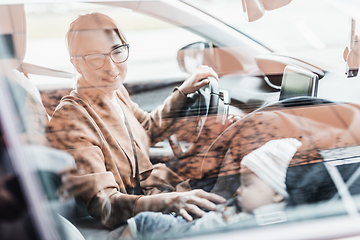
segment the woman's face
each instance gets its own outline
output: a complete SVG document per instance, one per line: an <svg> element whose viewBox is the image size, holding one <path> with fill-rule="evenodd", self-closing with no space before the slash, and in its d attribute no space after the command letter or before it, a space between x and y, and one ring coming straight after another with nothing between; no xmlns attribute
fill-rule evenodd
<svg viewBox="0 0 360 240"><path fill-rule="evenodd" d="M127 62L119 63L114 63L108 54L105 58L105 63L101 68L94 70L95 69L90 69L84 59L80 58L72 58L71 60L76 69L89 84L94 87L101 90L106 93L112 92L118 89L122 85L127 73ZM86 30L82 31L79 31L74 42L74 55L79 56L96 53L109 54L115 47L123 44L115 31L95 30Z"/></svg>

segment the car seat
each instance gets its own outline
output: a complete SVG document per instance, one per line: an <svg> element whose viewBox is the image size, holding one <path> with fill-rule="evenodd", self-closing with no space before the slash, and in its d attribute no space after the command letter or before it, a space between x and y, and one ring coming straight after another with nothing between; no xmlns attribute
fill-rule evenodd
<svg viewBox="0 0 360 240"><path fill-rule="evenodd" d="M9 79L11 84L20 86L17 91L11 93L16 94L17 100L16 104L23 119L27 119L27 121L22 123L24 126L24 135L26 137L29 144L33 144L48 145L45 136L45 128L48 121L48 117L44 107L38 90L35 85L20 72L16 70L21 64L24 58L26 50L26 27L24 5L0 5L0 39L8 46L6 56L4 52L1 58L1 63L7 65L6 69L2 68L2 73Z"/></svg>
<svg viewBox="0 0 360 240"><path fill-rule="evenodd" d="M360 146L360 105L351 103L336 103L320 99L306 99L305 104L301 105L298 101L292 102L288 101L276 104L252 113L244 117L226 129L212 145L203 160L205 162L214 162L213 168L219 172L219 177L241 172L240 163L243 157L264 144L271 140L285 138L295 138L302 142L302 145L292 159L290 166L320 163L325 159L321 156L321 152L327 150ZM227 182L218 182L213 190L226 188L224 185L231 185Z"/></svg>
<svg viewBox="0 0 360 240"><path fill-rule="evenodd" d="M5 46L6 49L1 49L0 54L0 73L5 80L9 83L10 93L15 101L16 112L20 115L21 123L17 125L20 126L21 141L25 144L21 147L26 157L25 161L31 161L34 172L39 173L40 178L44 191L48 198L52 210L64 216L56 219L63 231L65 237L69 239L85 239L82 235L67 219L71 218L74 214L76 205L74 198L65 201L61 201L57 198L55 193L57 188L61 185L61 180L58 173L66 168L75 167L75 162L71 155L65 152L51 148L45 136L45 131L49 118L42 103L41 97L39 92L35 85L30 82L26 75L16 69L21 65L25 55L26 49L26 30L25 11L23 3L14 5L0 5L0 46Z"/></svg>

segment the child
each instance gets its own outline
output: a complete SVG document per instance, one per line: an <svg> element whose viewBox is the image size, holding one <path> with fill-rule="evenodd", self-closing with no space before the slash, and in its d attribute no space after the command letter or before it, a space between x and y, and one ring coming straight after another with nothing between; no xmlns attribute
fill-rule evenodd
<svg viewBox="0 0 360 240"><path fill-rule="evenodd" d="M255 216L258 221L267 221L257 216L265 216L265 214L281 211L284 209L288 195L286 190L285 179L287 170L289 163L296 152L302 144L298 140L291 138L286 139L272 140L245 156L241 162L241 185L237 191L237 197L229 201L224 205L218 205L217 211L208 212L202 217L191 222L186 222L183 218L159 213L147 212L141 213L128 220L128 226L123 235L125 238L126 232L131 233L132 238L157 239L164 236L169 237L187 233L201 232L209 230L251 218ZM266 223L257 221L260 225Z"/></svg>

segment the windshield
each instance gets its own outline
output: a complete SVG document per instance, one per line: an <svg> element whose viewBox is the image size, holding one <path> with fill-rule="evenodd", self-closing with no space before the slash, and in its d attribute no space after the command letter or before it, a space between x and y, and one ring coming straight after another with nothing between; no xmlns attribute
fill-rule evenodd
<svg viewBox="0 0 360 240"><path fill-rule="evenodd" d="M350 18L353 11L347 5L338 3L341 1L316 0L318 1L306 0L294 0L287 5L272 11L266 11L263 17L253 22L248 22L245 17L242 4L240 0L235 0L217 1L211 4L205 4L209 1L203 0L186 2L195 6L216 17L249 36L277 53L295 56L300 58L327 59L326 61L335 65L343 62L341 51L349 40L350 28Z"/></svg>
<svg viewBox="0 0 360 240"><path fill-rule="evenodd" d="M36 3L0 5L0 239L55 239L135 239L208 239L337 239L360 235L360 77L358 71L360 64L360 45L356 38L356 17L353 18L353 42L349 43L352 11L346 11L348 5L339 1L292 0L288 5L266 13L258 20L249 23L244 17L240 0L161 1L99 1L102 3L42 1Z"/></svg>

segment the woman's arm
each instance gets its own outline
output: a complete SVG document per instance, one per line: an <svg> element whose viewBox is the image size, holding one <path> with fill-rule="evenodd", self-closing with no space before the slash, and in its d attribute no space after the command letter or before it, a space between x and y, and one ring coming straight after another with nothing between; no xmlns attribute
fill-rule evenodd
<svg viewBox="0 0 360 240"><path fill-rule="evenodd" d="M202 87L206 86L209 82L208 77L213 77L217 79L218 81L218 76L213 69L207 66L199 66L197 70L185 81L183 83L179 88L179 90L185 94L193 93Z"/></svg>
<svg viewBox="0 0 360 240"><path fill-rule="evenodd" d="M221 203L225 201L222 197L199 190L183 193L169 193L150 196L139 196L126 194L123 186L121 180L116 181L113 173L107 170L105 165L103 151L104 145L100 136L97 132L97 127L87 115L83 108L70 103L61 105L56 111L49 125L48 132L49 136L59 149L65 150L72 154L76 161L77 169L63 174L64 185L59 191L71 196L75 195L80 197L86 203L89 214L94 217L101 220L104 225L111 228L133 216L138 212L145 211L175 212L190 221L192 218L190 214L194 214L200 216L204 213L201 208L212 210L216 207L212 202Z"/></svg>
<svg viewBox="0 0 360 240"><path fill-rule="evenodd" d="M154 143L161 140L165 137L164 134L171 135L169 128L175 121L180 109L182 108L187 98L186 99L187 94L194 92L202 87L207 85L210 81L206 77L213 77L217 79L219 78L212 68L205 66L200 66L188 79L184 81L182 85L174 90L170 95L164 102L164 103L151 112L150 113L146 112L139 108L137 104L131 101L130 97L125 89L121 94L125 97L127 103L138 120L142 125L147 132L150 137L151 141Z"/></svg>

